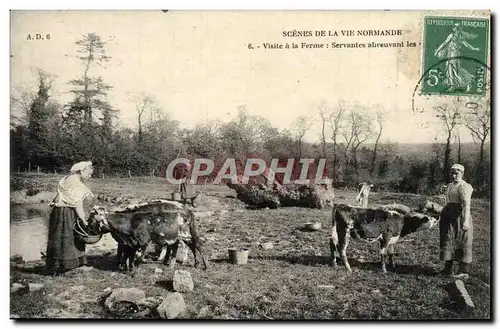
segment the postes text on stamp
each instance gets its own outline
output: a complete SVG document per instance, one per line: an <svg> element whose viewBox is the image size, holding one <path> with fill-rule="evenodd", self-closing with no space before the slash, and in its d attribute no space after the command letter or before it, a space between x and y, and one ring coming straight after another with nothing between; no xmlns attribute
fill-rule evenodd
<svg viewBox="0 0 500 329"><path fill-rule="evenodd" d="M423 52L422 63L422 71L424 78L421 84L421 92L428 94L455 95L485 95L486 73L485 66L487 62L489 50L488 42L490 25L488 19L449 17L428 17L424 18Z"/></svg>

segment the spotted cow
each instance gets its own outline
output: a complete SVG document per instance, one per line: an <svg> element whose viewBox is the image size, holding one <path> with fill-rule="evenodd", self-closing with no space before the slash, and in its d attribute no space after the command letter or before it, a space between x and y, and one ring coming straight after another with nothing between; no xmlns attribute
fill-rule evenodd
<svg viewBox="0 0 500 329"><path fill-rule="evenodd" d="M415 232L430 229L436 224L437 220L433 217L424 214L413 212L403 213L382 207L363 208L344 204L335 204L332 211L332 230L330 240L330 245L332 261L332 265L336 267L336 257L335 253L338 252L343 263L350 273L351 268L347 258L347 248L351 237L355 239L360 239L371 242L380 242L381 269L384 273L387 272L385 259L387 253L389 257L389 266L394 267L393 257L394 251L394 244L403 237Z"/></svg>

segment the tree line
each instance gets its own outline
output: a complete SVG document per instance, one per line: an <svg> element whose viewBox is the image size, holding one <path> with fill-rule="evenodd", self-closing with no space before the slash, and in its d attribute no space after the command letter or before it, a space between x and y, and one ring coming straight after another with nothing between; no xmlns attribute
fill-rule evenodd
<svg viewBox="0 0 500 329"><path fill-rule="evenodd" d="M44 172L66 172L73 163L89 159L95 163L95 175L128 176L163 175L169 162L179 157L212 159L217 164L231 157L244 164L246 158L257 157L268 161L274 159L326 158L328 177L352 185L365 181L374 182L380 189L404 192L425 193L437 192L441 184L448 181L450 165L459 161L467 167L466 179L483 195L489 194L490 182L489 140L490 132L490 114L489 99L486 106L462 106L456 102L442 104L432 109L439 119L446 134L446 141L410 150L395 143L381 143L387 112L381 108L370 109L360 104L341 102L332 105L320 100L316 113L310 117L298 116L289 129L279 129L262 117L254 115L243 105L237 108L237 116L228 122L213 120L200 123L192 128L182 127L149 93L129 92L127 101L136 109L137 128L122 127L117 121L119 110L107 101L107 94L113 88L95 73L95 69L113 61L104 48L106 44L97 34L89 33L76 42L77 50L76 60L83 64L80 76L68 81L72 100L62 105L52 94L52 85L57 76L41 70L36 71L37 85L34 90L17 88L11 98L11 108L17 108L19 116L11 115L11 172L40 169ZM306 142L304 138L315 122L321 123L317 143ZM474 144L460 143L459 126L465 127L475 140Z"/></svg>

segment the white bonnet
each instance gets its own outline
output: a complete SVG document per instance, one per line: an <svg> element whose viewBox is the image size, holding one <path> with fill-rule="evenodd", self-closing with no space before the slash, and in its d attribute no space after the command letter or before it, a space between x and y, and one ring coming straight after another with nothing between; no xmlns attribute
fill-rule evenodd
<svg viewBox="0 0 500 329"><path fill-rule="evenodd" d="M465 169L463 165L459 164L455 164L451 167L452 171L454 169L462 172L463 173Z"/></svg>
<svg viewBox="0 0 500 329"><path fill-rule="evenodd" d="M79 162L73 165L70 170L71 173L75 173L79 171L81 172L82 171L93 166L91 161L81 161L83 162Z"/></svg>

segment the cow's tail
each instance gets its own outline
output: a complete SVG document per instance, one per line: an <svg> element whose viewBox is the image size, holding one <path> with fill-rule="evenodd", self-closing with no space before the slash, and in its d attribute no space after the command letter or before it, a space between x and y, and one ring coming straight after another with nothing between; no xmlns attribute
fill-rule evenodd
<svg viewBox="0 0 500 329"><path fill-rule="evenodd" d="M333 266L336 266L336 255L335 255L339 241L337 229L336 217L337 211L337 204L333 204L332 213L332 225L331 234L329 240L330 249L331 253L331 262Z"/></svg>
<svg viewBox="0 0 500 329"><path fill-rule="evenodd" d="M335 228L336 228L336 223L335 219L337 210L337 204L334 203L333 205L332 212L332 229Z"/></svg>

